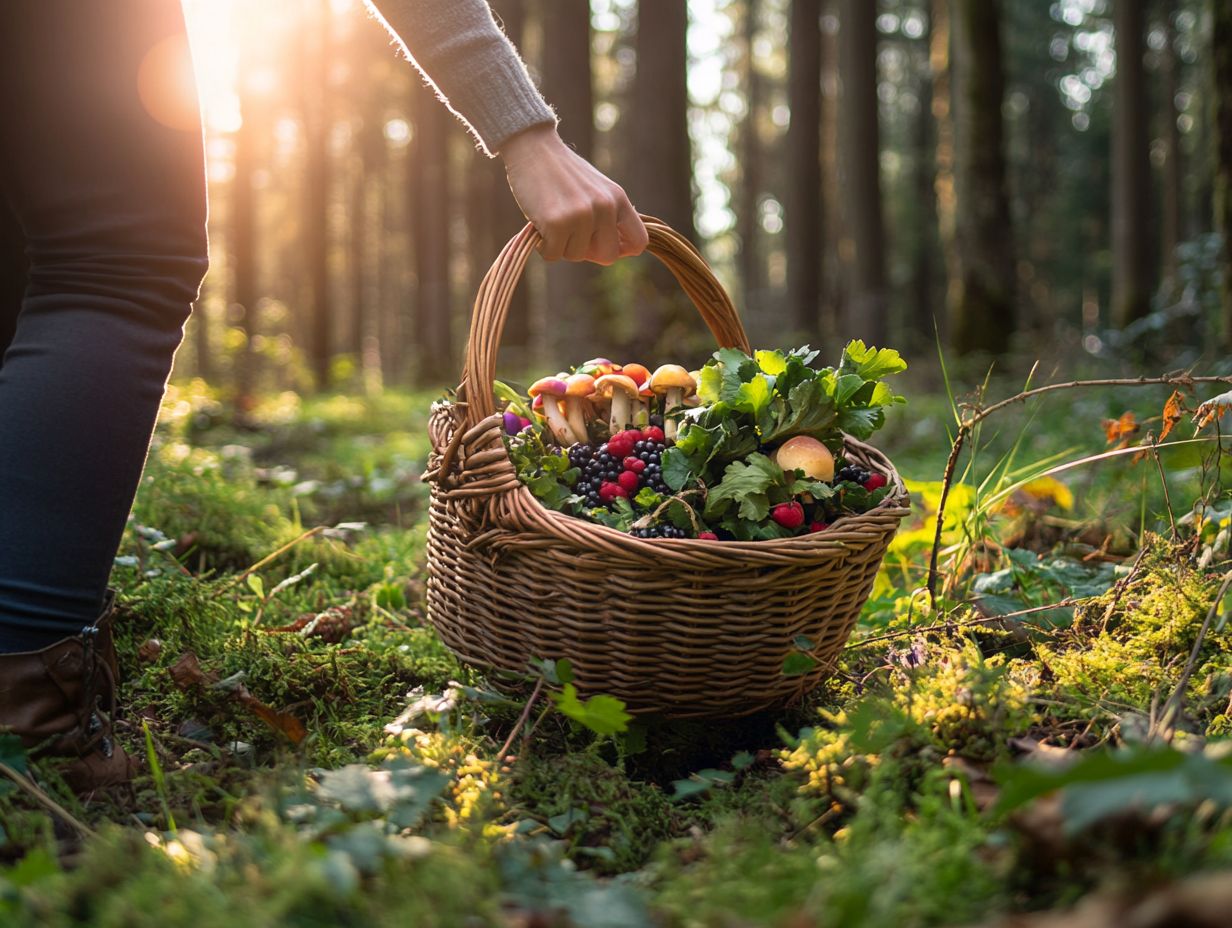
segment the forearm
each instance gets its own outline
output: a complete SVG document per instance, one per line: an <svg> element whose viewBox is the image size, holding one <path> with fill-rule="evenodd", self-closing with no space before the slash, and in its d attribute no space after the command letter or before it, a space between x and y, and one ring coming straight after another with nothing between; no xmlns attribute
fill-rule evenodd
<svg viewBox="0 0 1232 928"><path fill-rule="evenodd" d="M508 139L534 125L555 125L555 116L537 91L515 49L496 24L486 0L368 0L369 4L406 49L408 56L432 83L451 110L471 128L486 153L497 153Z"/></svg>

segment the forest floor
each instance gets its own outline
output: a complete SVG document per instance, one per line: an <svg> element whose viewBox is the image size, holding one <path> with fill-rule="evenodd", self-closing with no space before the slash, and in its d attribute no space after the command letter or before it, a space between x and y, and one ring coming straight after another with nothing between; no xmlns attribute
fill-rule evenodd
<svg viewBox="0 0 1232 928"><path fill-rule="evenodd" d="M626 732L599 737L540 698L523 721L524 700L503 696L452 657L425 622L423 566L427 395L387 392L375 398L268 396L239 430L203 384L172 387L116 571L119 651L128 673L119 739L147 764L133 784L81 800L1 735L0 761L42 784L0 779L0 924L18 926L438 925L443 926L1018 926L1225 925L1232 895L1232 630L1227 629L1231 496L1213 425L1197 435L1182 421L1158 457L1120 455L1047 472L1110 448L1103 422L1136 412L1135 442L1155 431L1169 388L1080 390L1010 408L989 422L958 469L945 524L941 596L934 609L922 589L954 412L945 397L916 396L888 422L882 442L912 485L915 514L902 529L837 673L799 707L722 723L634 723Z"/></svg>

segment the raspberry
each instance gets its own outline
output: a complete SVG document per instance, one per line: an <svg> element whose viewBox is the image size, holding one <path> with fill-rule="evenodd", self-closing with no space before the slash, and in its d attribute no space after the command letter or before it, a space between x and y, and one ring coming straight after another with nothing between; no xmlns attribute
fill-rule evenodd
<svg viewBox="0 0 1232 928"><path fill-rule="evenodd" d="M658 443L665 441L665 435L662 429L656 426L650 426L641 430L640 437L644 440Z"/></svg>
<svg viewBox="0 0 1232 928"><path fill-rule="evenodd" d="M625 470L634 472L636 474L641 474L646 466L646 462L637 457L632 456L628 456L623 459L622 465Z"/></svg>
<svg viewBox="0 0 1232 928"><path fill-rule="evenodd" d="M864 488L870 492L885 486L888 482L884 475L877 473L872 473L863 483Z"/></svg>
<svg viewBox="0 0 1232 928"><path fill-rule="evenodd" d="M605 482L600 486L599 493L600 500L604 503L610 503L619 497L623 497L627 498L628 492L619 483L609 482Z"/></svg>
<svg viewBox="0 0 1232 928"><path fill-rule="evenodd" d="M708 531L698 533L697 538L700 540L706 540L717 541L718 537L716 533Z"/></svg>
<svg viewBox="0 0 1232 928"><path fill-rule="evenodd" d="M625 470L617 477L617 484L629 494L635 494L639 485L639 479L638 474L631 470Z"/></svg>
<svg viewBox="0 0 1232 928"><path fill-rule="evenodd" d="M829 523L822 521L812 521L809 526L809 533L815 533L823 531L829 528Z"/></svg>
<svg viewBox="0 0 1232 928"><path fill-rule="evenodd" d="M779 525L790 530L798 529L804 523L804 510L799 502L792 501L775 506L771 513L771 518Z"/></svg>
<svg viewBox="0 0 1232 928"><path fill-rule="evenodd" d="M642 432L638 429L627 429L616 434L612 437L622 442L627 441L632 444L642 439Z"/></svg>

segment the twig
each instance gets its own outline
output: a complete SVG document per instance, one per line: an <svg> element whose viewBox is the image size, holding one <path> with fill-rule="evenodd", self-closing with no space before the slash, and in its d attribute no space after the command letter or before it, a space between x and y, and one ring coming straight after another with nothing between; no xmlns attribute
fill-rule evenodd
<svg viewBox="0 0 1232 928"><path fill-rule="evenodd" d="M1178 537L1176 520L1170 498L1169 489L1158 451L1158 444L1153 433L1148 433L1147 439L1160 479L1166 508L1170 523L1172 541L1176 542Z"/></svg>
<svg viewBox="0 0 1232 928"><path fill-rule="evenodd" d="M6 763L0 762L0 771L28 793L36 801L86 837L95 837L96 833L66 810L30 779Z"/></svg>
<svg viewBox="0 0 1232 928"><path fill-rule="evenodd" d="M1232 585L1232 571L1227 571L1199 631L1176 688L1166 703L1160 717L1159 730L1167 729L1168 733L1167 739L1170 743L1174 729L1174 720L1179 716L1184 700L1185 692L1207 634L1225 594Z"/></svg>
<svg viewBox="0 0 1232 928"><path fill-rule="evenodd" d="M1125 592L1134 579L1148 549L1146 546L1141 546L1128 573L1113 585L1113 597L1105 610L1101 627L1101 634L1107 631L1108 625L1114 612Z"/></svg>
<svg viewBox="0 0 1232 928"><path fill-rule="evenodd" d="M1053 604L1048 604L1007 613L961 622L950 622L904 629L860 640L847 646L847 649L855 649L874 643L912 635L940 631L948 631L994 623L1002 620L1062 608L1081 605L1096 597L1067 598Z"/></svg>
<svg viewBox="0 0 1232 928"><path fill-rule="evenodd" d="M529 717L530 711L540 695L545 680L541 677L537 682L524 708L507 739L500 749L497 755L498 760L503 760L520 730L522 729Z"/></svg>
<svg viewBox="0 0 1232 928"><path fill-rule="evenodd" d="M1182 372L1151 378L1112 378L1075 381L1048 385L1024 391L986 407L976 409L967 417L960 421L947 464L937 514L937 523L931 556L927 587L932 605L936 607L936 585L945 507L958 456L973 427L997 411L1010 405L1028 400L1046 393L1083 387L1112 386L1148 386L1169 385L1189 388L1198 383L1232 383L1232 376L1195 376Z"/></svg>
<svg viewBox="0 0 1232 928"><path fill-rule="evenodd" d="M221 587L220 592L224 592L245 580L249 576L273 561L295 546L324 530L325 526L317 526L306 531L296 538L282 546L234 577Z"/></svg>

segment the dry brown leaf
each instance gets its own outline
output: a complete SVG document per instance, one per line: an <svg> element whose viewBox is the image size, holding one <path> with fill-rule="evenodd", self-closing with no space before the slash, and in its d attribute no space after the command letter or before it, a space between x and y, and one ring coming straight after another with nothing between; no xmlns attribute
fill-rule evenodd
<svg viewBox="0 0 1232 928"><path fill-rule="evenodd" d="M1212 422L1221 419L1226 412L1232 407L1232 391L1227 391L1200 404L1194 415L1194 420L1198 429L1203 428Z"/></svg>
<svg viewBox="0 0 1232 928"><path fill-rule="evenodd" d="M1134 435L1138 432L1139 428L1135 415L1132 411L1126 411L1117 419L1105 419L1103 425L1108 445L1118 448L1124 448L1129 446Z"/></svg>
<svg viewBox="0 0 1232 928"><path fill-rule="evenodd" d="M1178 422L1184 417L1186 410L1183 394L1178 390L1174 390L1166 402L1162 414L1162 426L1159 441L1164 440L1170 433Z"/></svg>
<svg viewBox="0 0 1232 928"><path fill-rule="evenodd" d="M187 651L167 670L174 684L184 690L196 688L214 688L228 693L238 702L272 728L287 736L293 743L298 744L306 737L306 730L302 723L295 717L271 708L254 697L236 675L222 681L214 671L204 671L195 652Z"/></svg>

